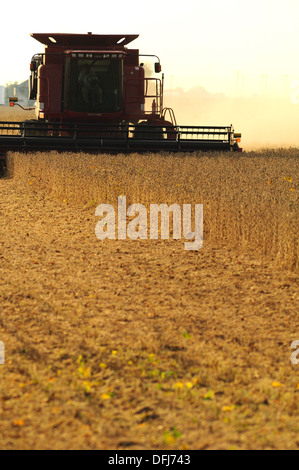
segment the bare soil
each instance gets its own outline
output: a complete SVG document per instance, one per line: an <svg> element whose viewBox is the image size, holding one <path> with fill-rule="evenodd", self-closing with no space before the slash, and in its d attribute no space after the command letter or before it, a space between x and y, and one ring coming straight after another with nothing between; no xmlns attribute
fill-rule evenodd
<svg viewBox="0 0 299 470"><path fill-rule="evenodd" d="M14 178L0 181L0 253L1 267L0 290L0 339L5 343L5 364L0 365L0 445L2 449L295 449L299 447L299 366L291 363L291 342L299 338L298 301L298 274L239 246L230 247L221 240L207 239L199 252L184 251L183 241L163 240L98 240L94 233L96 222L94 207L71 204L62 198L54 198L45 188L26 185Z"/></svg>

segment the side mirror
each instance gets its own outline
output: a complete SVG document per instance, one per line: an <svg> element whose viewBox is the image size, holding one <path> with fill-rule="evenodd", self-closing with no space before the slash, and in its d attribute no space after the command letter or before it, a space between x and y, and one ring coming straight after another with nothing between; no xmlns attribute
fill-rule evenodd
<svg viewBox="0 0 299 470"><path fill-rule="evenodd" d="M158 62L154 64L155 66L155 73L157 73L161 72L161 64Z"/></svg>
<svg viewBox="0 0 299 470"><path fill-rule="evenodd" d="M37 62L35 61L31 61L30 66L30 71L36 71L37 67Z"/></svg>

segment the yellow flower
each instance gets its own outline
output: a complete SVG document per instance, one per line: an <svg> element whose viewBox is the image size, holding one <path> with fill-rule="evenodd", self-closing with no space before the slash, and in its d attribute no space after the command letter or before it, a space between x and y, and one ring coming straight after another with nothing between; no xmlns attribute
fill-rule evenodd
<svg viewBox="0 0 299 470"><path fill-rule="evenodd" d="M209 391L204 395L203 399L208 400L210 400L214 398L215 394L216 393L212 390Z"/></svg>
<svg viewBox="0 0 299 470"><path fill-rule="evenodd" d="M93 385L91 382L85 381L83 382L84 388L85 393L90 393L91 389Z"/></svg>
<svg viewBox="0 0 299 470"><path fill-rule="evenodd" d="M222 411L227 412L232 411L232 407L230 406L223 406L222 409Z"/></svg>
<svg viewBox="0 0 299 470"><path fill-rule="evenodd" d="M173 435L168 433L164 436L164 442L166 445L169 444L173 444L175 441L175 439Z"/></svg>
<svg viewBox="0 0 299 470"><path fill-rule="evenodd" d="M174 387L179 389L184 387L183 383L181 382L177 382L174 386Z"/></svg>
<svg viewBox="0 0 299 470"><path fill-rule="evenodd" d="M19 420L14 420L13 423L14 426L19 427L23 426L24 424L24 420L22 419L17 419Z"/></svg>
<svg viewBox="0 0 299 470"><path fill-rule="evenodd" d="M102 393L101 396L101 397L103 400L107 400L111 398L111 396L110 395L106 393Z"/></svg>
<svg viewBox="0 0 299 470"><path fill-rule="evenodd" d="M284 385L279 382L274 381L273 383L272 381L272 387L276 388L283 387L283 386Z"/></svg>
<svg viewBox="0 0 299 470"><path fill-rule="evenodd" d="M80 366L78 369L78 371L79 375L80 375L85 378L86 378L90 377L91 373L91 368L89 367L84 368L84 366Z"/></svg>

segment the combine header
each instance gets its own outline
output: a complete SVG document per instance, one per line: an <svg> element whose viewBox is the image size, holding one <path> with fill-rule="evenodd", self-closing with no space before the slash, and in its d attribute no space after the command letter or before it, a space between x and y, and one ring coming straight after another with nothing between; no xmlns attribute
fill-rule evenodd
<svg viewBox="0 0 299 470"><path fill-rule="evenodd" d="M27 151L42 150L82 150L98 152L167 151L199 151L204 150L241 151L238 144L241 134L235 134L232 125L222 127L192 126L181 126L177 125L173 110L163 106L164 74L160 78L146 77L143 57L150 57L154 59L154 72L158 75L161 71L160 60L156 55L141 55L138 50L125 47L139 36L133 35L53 34L30 34L45 46L45 51L33 56L30 64L29 99L36 101L35 110L37 119L20 122L0 122L0 154L4 155L9 150ZM13 96L10 100L10 106L21 106L17 102L17 98Z"/></svg>

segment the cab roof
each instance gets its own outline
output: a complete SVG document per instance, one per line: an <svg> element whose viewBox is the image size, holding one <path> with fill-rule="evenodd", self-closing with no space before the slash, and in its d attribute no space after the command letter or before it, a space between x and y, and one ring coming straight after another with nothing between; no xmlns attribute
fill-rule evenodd
<svg viewBox="0 0 299 470"><path fill-rule="evenodd" d="M98 35L90 33L84 34L55 33L54 33L31 33L32 37L41 43L47 46L74 47L123 47L139 37L139 35L128 35L124 34L112 35Z"/></svg>

